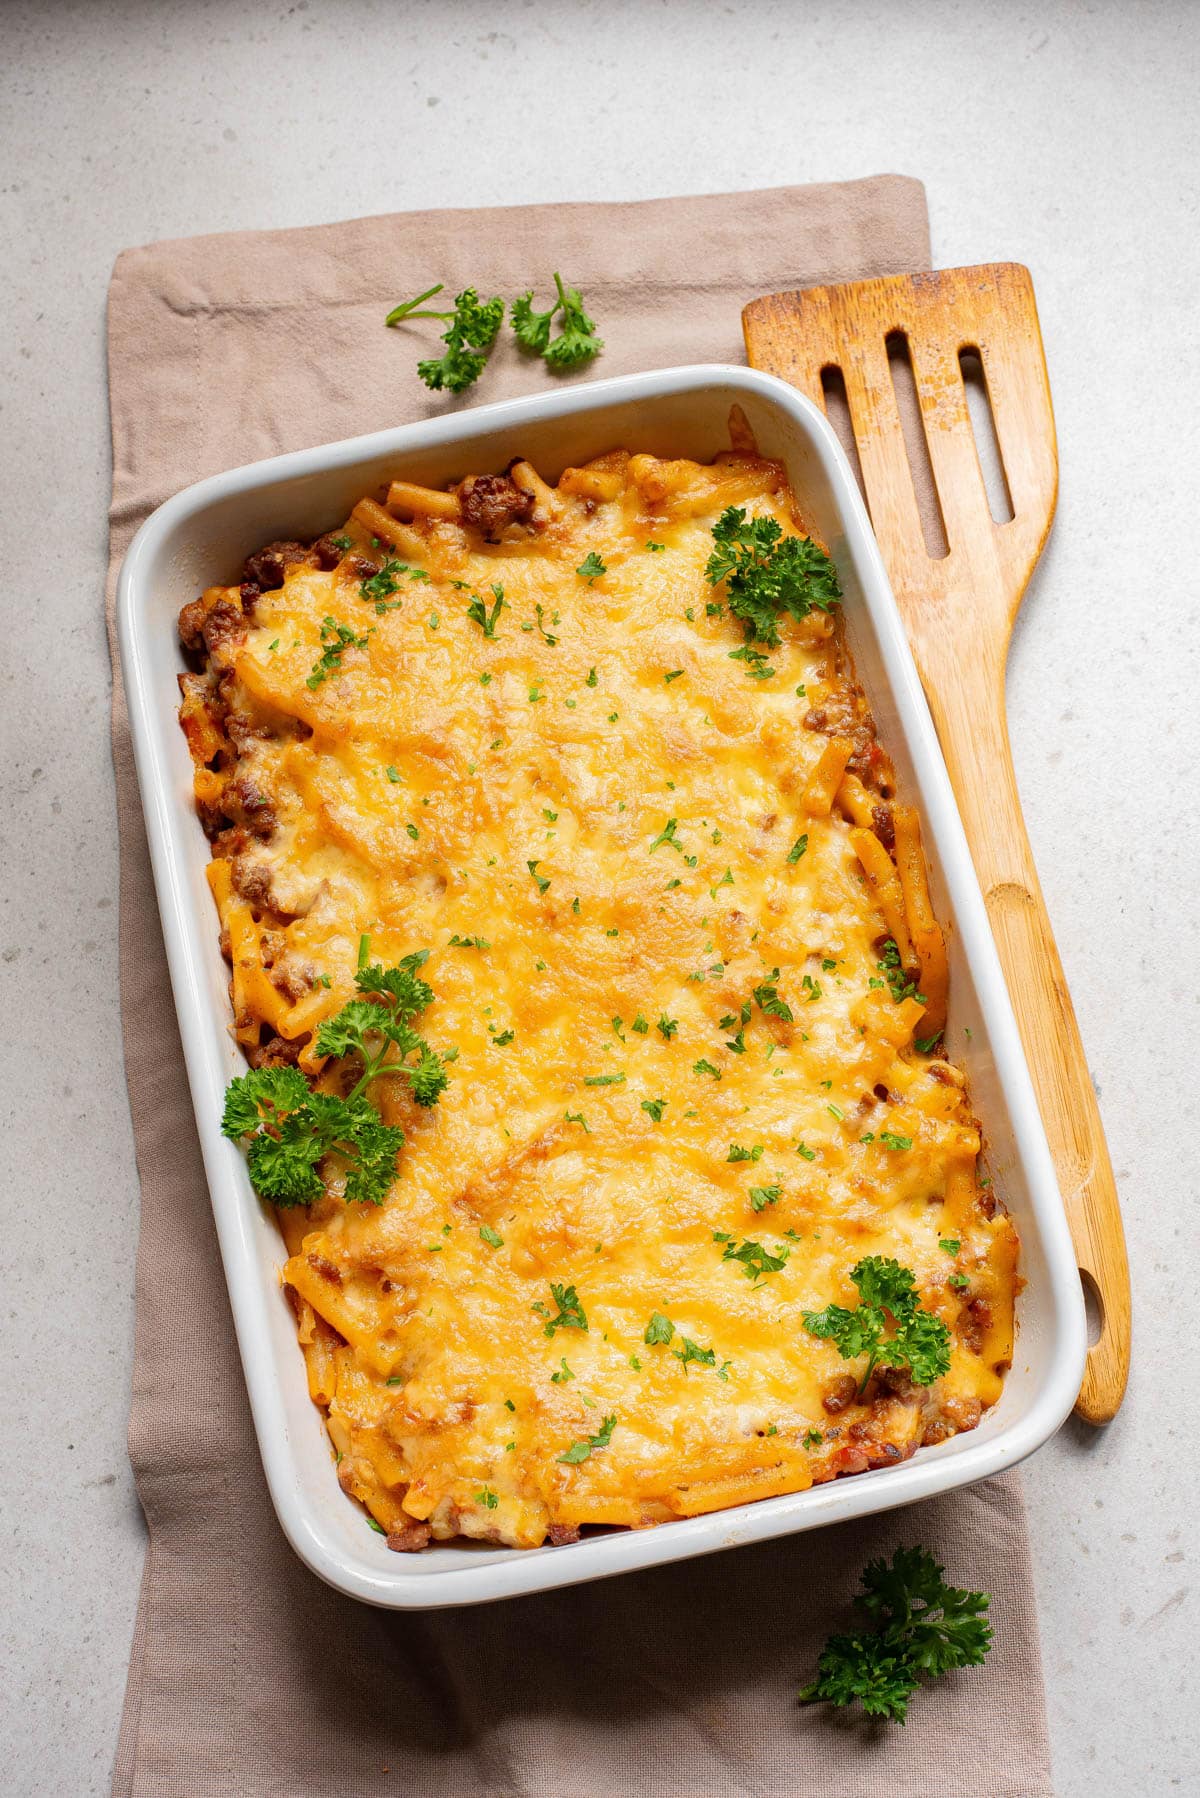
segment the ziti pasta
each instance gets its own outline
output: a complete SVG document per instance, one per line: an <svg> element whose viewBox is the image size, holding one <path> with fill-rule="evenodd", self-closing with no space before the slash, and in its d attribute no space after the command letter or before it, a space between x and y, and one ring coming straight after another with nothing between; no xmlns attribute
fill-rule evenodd
<svg viewBox="0 0 1200 1798"><path fill-rule="evenodd" d="M437 492L404 479L361 499L340 531L251 555L240 583L211 588L182 612L182 709L246 1074L231 1086L225 1129L247 1145L252 1181L275 1206L288 1253L282 1279L343 1485L397 1550L464 1535L517 1546L571 1542L588 1525L648 1526L886 1465L975 1424L997 1397L1011 1356L1018 1238L978 1172L980 1137L960 1070L942 1054L947 984L944 938L930 906L917 812L902 802L843 642L835 568L804 527L782 467L741 449L705 466L616 450L549 483L525 460Z"/></svg>

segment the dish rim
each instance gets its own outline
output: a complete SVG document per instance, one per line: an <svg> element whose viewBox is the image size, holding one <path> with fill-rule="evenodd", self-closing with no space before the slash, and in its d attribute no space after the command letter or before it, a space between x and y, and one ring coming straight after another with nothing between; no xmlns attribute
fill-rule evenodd
<svg viewBox="0 0 1200 1798"><path fill-rule="evenodd" d="M972 1483L1010 1468L1044 1444L1070 1413L1082 1377L1087 1341L1083 1293L1059 1190L1010 1001L950 784L903 625L852 469L827 418L809 399L779 379L735 364L699 364L596 381L565 391L516 398L277 456L205 478L163 502L140 526L123 560L117 590L117 629L135 759L177 1016L229 1295L265 1475L284 1534L305 1564L332 1587L372 1604L399 1609L441 1608L549 1590L888 1510ZM149 677L148 615L157 559L174 531L221 501L377 457L470 442L496 431L573 418L617 404L659 401L705 389L752 395L784 410L807 436L830 484L877 636L904 743L920 779L923 812L938 808L941 874L952 894L957 934L975 986L1045 1262L1051 1318L1047 1370L1029 1408L989 1436L940 1459L934 1450L889 1468L643 1530L601 1535L556 1549L510 1550L487 1561L466 1553L463 1567L411 1571L379 1542L393 1567L347 1556L321 1525L321 1497L307 1489L292 1448L247 1207L256 1205L240 1153L220 1135L221 1100L227 1075L216 1050L228 1031L205 995L201 972L214 944L197 942L186 921L183 831L196 828L194 812L178 803L159 733L164 703L175 718L174 694L162 694Z"/></svg>

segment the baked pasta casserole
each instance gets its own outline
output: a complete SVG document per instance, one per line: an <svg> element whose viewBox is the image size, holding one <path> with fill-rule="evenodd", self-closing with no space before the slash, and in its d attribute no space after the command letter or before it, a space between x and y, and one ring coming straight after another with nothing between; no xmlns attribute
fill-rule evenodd
<svg viewBox="0 0 1200 1798"><path fill-rule="evenodd" d="M463 1536L520 1547L573 1542L586 1526L647 1526L902 1462L918 1448L971 1428L997 1399L1012 1353L1018 1236L980 1169L980 1133L959 1068L943 1053L947 954L929 899L917 812L902 800L843 640L836 569L805 527L782 466L759 457L736 416L732 449L708 465L616 450L548 482L525 460L438 491L398 479L313 543L275 542L182 610L182 708L246 1073L231 1084L224 1128L247 1148L252 1183L275 1206L287 1251L282 1280L343 1486L398 1551Z"/></svg>

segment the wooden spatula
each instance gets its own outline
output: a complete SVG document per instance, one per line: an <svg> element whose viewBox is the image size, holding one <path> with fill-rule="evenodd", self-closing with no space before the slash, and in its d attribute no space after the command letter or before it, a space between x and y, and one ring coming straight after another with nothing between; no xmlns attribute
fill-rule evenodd
<svg viewBox="0 0 1200 1798"><path fill-rule="evenodd" d="M840 373L872 523L891 577L948 766L1032 1072L1083 1279L1099 1315L1099 1336L1090 1349L1076 1413L1095 1425L1115 1416L1127 1383L1131 1325L1128 1265L1113 1173L1079 1031L1043 900L1021 811L1006 725L1005 667L1013 620L1053 519L1057 488L1057 456L1050 395L1031 279L1020 265L997 264L782 293L756 300L742 314L749 362L796 385L822 406L830 369ZM887 345L905 339L948 554L936 558L926 544ZM1014 515L1002 524L993 520L967 401L961 356L976 355L981 364Z"/></svg>

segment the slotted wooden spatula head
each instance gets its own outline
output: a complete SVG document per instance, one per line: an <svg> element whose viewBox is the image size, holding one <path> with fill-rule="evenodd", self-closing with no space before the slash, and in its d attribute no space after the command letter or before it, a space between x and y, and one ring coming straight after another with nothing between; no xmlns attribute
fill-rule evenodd
<svg viewBox="0 0 1200 1798"><path fill-rule="evenodd" d="M1128 1267L1116 1190L1095 1095L1022 818L1004 717L1004 671L1013 620L1053 519L1057 490L1057 459L1052 409L1032 284L1027 270L1014 264L996 264L775 294L749 304L742 316L750 364L789 381L832 414L842 393L864 493L933 714L1017 1015L1096 1329L1076 1410L1090 1423L1108 1422L1121 1402L1127 1379L1131 1329ZM1010 504L993 515L968 402L964 358L981 367Z"/></svg>
<svg viewBox="0 0 1200 1798"><path fill-rule="evenodd" d="M795 384L819 405L825 405L829 370L841 374L867 505L922 672L944 644L945 609L952 604L971 607L974 641L1004 654L1019 602L1050 528L1057 494L1057 456L1050 394L1031 278L1019 264L994 264L776 294L751 302L742 315L750 363ZM968 405L962 358L981 364L1014 516L998 523L992 515ZM949 554L930 556L917 494L938 512ZM908 385L898 387L893 371L902 359L910 363L920 419L901 414ZM923 432L933 492L920 493L927 477L917 435Z"/></svg>

